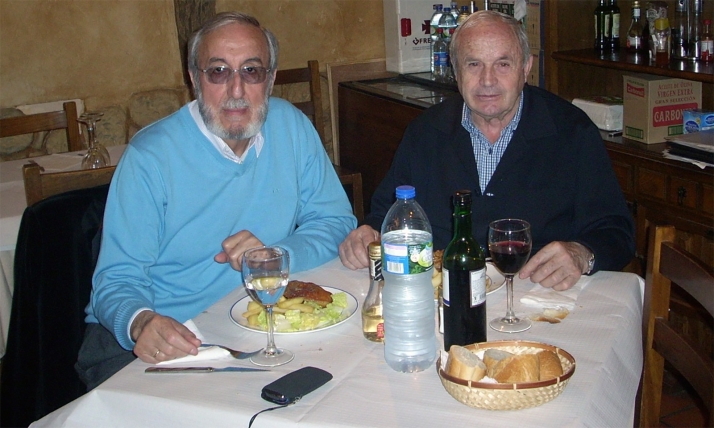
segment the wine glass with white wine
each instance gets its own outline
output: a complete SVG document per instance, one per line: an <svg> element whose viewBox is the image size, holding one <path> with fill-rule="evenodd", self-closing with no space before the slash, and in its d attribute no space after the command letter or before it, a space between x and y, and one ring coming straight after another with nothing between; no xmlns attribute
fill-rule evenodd
<svg viewBox="0 0 714 428"><path fill-rule="evenodd" d="M266 311L268 330L268 338L267 345L262 352L252 357L251 361L256 365L269 367L282 365L288 363L294 358L294 354L288 350L277 348L274 342L274 331L273 308L283 294L288 283L289 273L289 255L286 249L276 246L265 246L248 250L244 253L242 261L242 272L246 291L251 298L265 307Z"/></svg>

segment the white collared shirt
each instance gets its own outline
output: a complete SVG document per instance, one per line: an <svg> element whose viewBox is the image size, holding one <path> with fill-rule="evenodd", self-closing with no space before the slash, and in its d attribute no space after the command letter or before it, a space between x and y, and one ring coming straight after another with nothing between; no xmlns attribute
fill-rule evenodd
<svg viewBox="0 0 714 428"><path fill-rule="evenodd" d="M259 156L264 143L264 138L260 132L250 139L245 151L240 157L235 154L231 148L227 145L223 139L209 131L200 113L197 99L189 103L189 110L200 131L203 133L216 149L227 159L240 164L244 161L251 147L255 146L256 159Z"/></svg>

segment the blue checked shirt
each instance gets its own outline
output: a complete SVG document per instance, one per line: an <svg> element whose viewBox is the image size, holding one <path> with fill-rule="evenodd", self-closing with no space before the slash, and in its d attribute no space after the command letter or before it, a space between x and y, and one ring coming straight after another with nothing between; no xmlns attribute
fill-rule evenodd
<svg viewBox="0 0 714 428"><path fill-rule="evenodd" d="M485 190L493 174L505 151L520 120L523 106L523 97L521 93L519 106L516 114L509 124L503 129L500 136L496 142L492 145L479 129L472 122L470 116L471 112L466 103L464 101L461 125L469 132L479 175L479 182L481 193L488 197L492 195L485 194Z"/></svg>

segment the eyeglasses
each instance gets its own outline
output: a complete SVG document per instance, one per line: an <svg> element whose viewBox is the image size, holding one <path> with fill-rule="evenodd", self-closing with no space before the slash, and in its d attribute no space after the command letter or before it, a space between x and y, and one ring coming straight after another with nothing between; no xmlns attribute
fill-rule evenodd
<svg viewBox="0 0 714 428"><path fill-rule="evenodd" d="M238 69L232 69L226 66L220 65L222 66L215 66L204 69L198 69L205 74L208 81L213 84L224 84L233 78L234 73L238 73L241 78L245 83L252 84L259 84L264 82L270 69L264 67L254 66L244 66Z"/></svg>

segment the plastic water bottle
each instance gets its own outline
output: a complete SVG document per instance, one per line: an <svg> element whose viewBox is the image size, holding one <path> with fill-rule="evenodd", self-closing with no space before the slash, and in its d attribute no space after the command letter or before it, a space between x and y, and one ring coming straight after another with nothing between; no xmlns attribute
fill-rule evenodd
<svg viewBox="0 0 714 428"><path fill-rule="evenodd" d="M443 29L443 34L448 35L451 28L455 29L457 25L454 17L451 13L451 9L448 7L443 9L443 13L439 21L438 27Z"/></svg>
<svg viewBox="0 0 714 428"><path fill-rule="evenodd" d="M438 38L437 29L438 28L440 19L443 13L443 4L434 4L433 6L434 12L431 18L430 25L431 49L431 71L432 75L435 71L434 66L434 54L433 47L434 49L434 44Z"/></svg>
<svg viewBox="0 0 714 428"><path fill-rule="evenodd" d="M441 17L439 22L439 26L443 31L442 38L444 39L446 46L446 51L447 61L446 68L442 76L445 78L450 78L451 74L450 68L449 53L449 47L451 36L457 27L456 20L451 12L451 8L447 7L443 9L443 13Z"/></svg>
<svg viewBox="0 0 714 428"><path fill-rule="evenodd" d="M443 35L443 29L438 27L437 32L438 38L433 44L433 55L432 62L434 66L433 75L440 79L446 78L448 75L448 48L447 43Z"/></svg>
<svg viewBox="0 0 714 428"><path fill-rule="evenodd" d="M452 16L453 16L455 21L458 20L459 10L459 8L457 2L452 1L450 5L451 11Z"/></svg>
<svg viewBox="0 0 714 428"><path fill-rule="evenodd" d="M382 294L385 337L385 360L392 369L402 372L412 372L423 371L432 365L436 358L435 315L434 290L431 281L433 265L433 247L431 227L426 215L415 199L415 189L411 186L399 186L396 190L397 199L386 215L381 231L384 286Z"/></svg>

